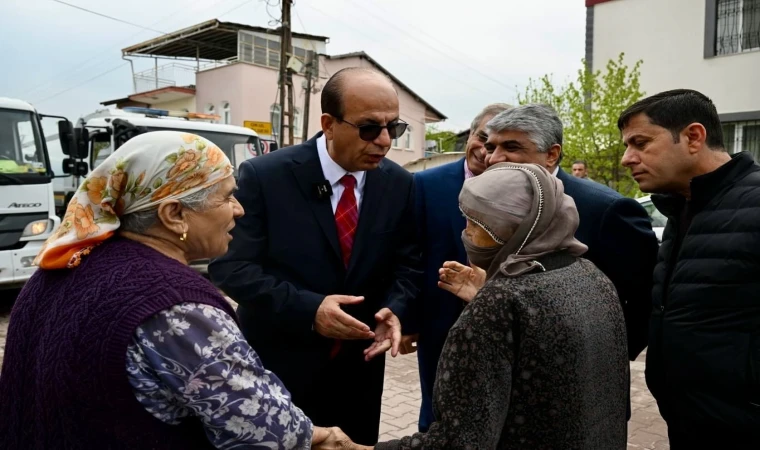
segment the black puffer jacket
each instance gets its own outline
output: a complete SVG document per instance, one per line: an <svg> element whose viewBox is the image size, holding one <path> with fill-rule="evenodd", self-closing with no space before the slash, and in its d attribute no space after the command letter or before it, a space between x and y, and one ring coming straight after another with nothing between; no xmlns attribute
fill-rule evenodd
<svg viewBox="0 0 760 450"><path fill-rule="evenodd" d="M662 213L669 217L654 274L653 303L646 373L647 382L671 431L678 431L705 443L719 438L743 441L732 448L760 448L760 168L748 153L733 155L732 160L714 172L693 179L691 185L692 200L687 203L681 196L653 196L653 202Z"/></svg>

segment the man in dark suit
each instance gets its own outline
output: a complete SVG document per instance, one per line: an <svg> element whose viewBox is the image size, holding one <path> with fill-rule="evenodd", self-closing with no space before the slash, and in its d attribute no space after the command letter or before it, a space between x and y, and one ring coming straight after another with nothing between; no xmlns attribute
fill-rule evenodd
<svg viewBox="0 0 760 450"><path fill-rule="evenodd" d="M457 261L466 265L467 259L461 236L466 224L458 205L458 197L465 179L478 175L485 170L485 155L484 144L487 138L484 125L497 114L509 108L507 104L500 103L487 106L472 121L465 151L465 157L455 162L414 174L416 198L415 205L422 257L424 280L415 308L416 318L413 329L418 333L417 350L422 399L418 427L421 432L426 432L433 421L432 394L440 354L449 331L463 310L465 303L454 295L438 287L439 270L446 261Z"/></svg>
<svg viewBox="0 0 760 450"><path fill-rule="evenodd" d="M583 257L591 261L610 278L618 292L626 320L629 358L633 361L646 348L648 340L648 319L651 308L652 278L659 245L646 210L635 200L625 197L606 186L589 180L574 177L561 169L563 126L557 114L550 106L533 104L522 106L499 114L487 124L488 139L485 145L487 166L501 162L536 163L545 167L563 182L565 193L575 201L580 221L575 237L590 248Z"/></svg>
<svg viewBox="0 0 760 450"><path fill-rule="evenodd" d="M282 380L298 406L318 425L338 426L356 443L371 445L378 441L385 352L390 349L395 357L401 340L400 318L405 318L407 305L417 295L420 276L413 207L414 195L412 174L385 158L393 139L403 134L408 125L399 119L398 95L389 79L369 69L351 68L336 72L322 90L322 132L307 142L246 161L240 166L237 199L247 212L237 221L228 254L210 264L209 273L216 284L238 303L241 329L266 366Z"/></svg>
<svg viewBox="0 0 760 450"><path fill-rule="evenodd" d="M548 105L522 105L499 114L486 125L488 138L485 144L487 166L502 162L541 164L563 182L565 193L575 201L581 219L575 237L588 246L589 250L583 257L591 261L610 278L617 290L623 309L626 321L629 357L632 361L646 348L648 339L648 321L651 305L653 272L659 246L646 210L635 200L628 198L601 184L571 176L559 168L562 154L563 126L555 111ZM442 286L448 290L460 293L459 297L469 301L483 282L483 272L451 263L452 268L442 274Z"/></svg>

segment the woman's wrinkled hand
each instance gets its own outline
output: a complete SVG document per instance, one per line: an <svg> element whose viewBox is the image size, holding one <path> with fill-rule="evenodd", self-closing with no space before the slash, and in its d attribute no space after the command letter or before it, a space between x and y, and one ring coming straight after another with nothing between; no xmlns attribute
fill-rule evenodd
<svg viewBox="0 0 760 450"><path fill-rule="evenodd" d="M312 440L312 449L319 450L372 450L374 447L360 445L353 443L349 437L338 427L325 428L315 427Z"/></svg>
<svg viewBox="0 0 760 450"><path fill-rule="evenodd" d="M447 261L439 271L439 278L438 287L452 293L466 302L470 302L485 283L486 279L486 272L482 269L473 265L467 266L455 261Z"/></svg>

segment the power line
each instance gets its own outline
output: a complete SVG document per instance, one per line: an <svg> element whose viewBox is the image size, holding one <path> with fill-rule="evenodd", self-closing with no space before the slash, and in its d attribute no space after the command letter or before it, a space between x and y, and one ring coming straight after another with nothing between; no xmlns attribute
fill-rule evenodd
<svg viewBox="0 0 760 450"><path fill-rule="evenodd" d="M137 27L162 34L164 33L162 32L148 28L120 19L100 13L72 4L65 2L61 0L52 0L55 2L63 4L80 10L112 20Z"/></svg>
<svg viewBox="0 0 760 450"><path fill-rule="evenodd" d="M61 91L53 95L38 101L32 103L36 104L40 104L59 96L74 89L103 76L112 72L128 64L126 62L119 65L99 74L80 83L76 85Z"/></svg>
<svg viewBox="0 0 760 450"><path fill-rule="evenodd" d="M274 4L271 3L271 0L262 0L265 4L265 9L267 14L270 18L268 25L272 27L282 23L282 19L275 16L271 13L269 9L270 7L277 8L281 7L281 0L279 0Z"/></svg>
<svg viewBox="0 0 760 450"><path fill-rule="evenodd" d="M311 47L313 52L315 53L315 57L319 60L325 72L329 78L331 75L325 64L324 59L319 58L316 48L311 40L307 40L307 41ZM309 34L308 33L301 18L296 9L293 10L301 26L305 33Z"/></svg>
<svg viewBox="0 0 760 450"><path fill-rule="evenodd" d="M479 69L457 59L452 58L451 56L427 43L421 40L404 29L394 24L375 14L364 7L360 3L355 1L356 2L351 2L352 5L360 8L374 17L392 26L398 30L412 38L412 39L433 50L447 58L471 70L489 80L501 86L511 90L517 93L516 88L505 84L501 81L491 76L480 71ZM454 51L458 51L449 46L446 46ZM438 42L441 41L431 36L434 39Z"/></svg>
<svg viewBox="0 0 760 450"><path fill-rule="evenodd" d="M137 24L132 23L84 8L64 2L60 0L52 0L54 1L69 6L103 17L143 29L144 30L152 31L158 33L163 36L170 34ZM93 80L109 73L127 64L125 63L104 72L84 82L63 90L36 103L40 103L49 100ZM246 0L219 16L220 17L240 8L253 0Z"/></svg>
<svg viewBox="0 0 760 450"><path fill-rule="evenodd" d="M52 83L60 80L64 75L68 76L76 74L85 70L90 70L88 64L93 61L97 60L104 55L113 51L112 46L103 50L90 58L76 64L58 73L38 86L24 92L21 97L27 97L39 90L46 88ZM175 17L184 10L188 9L184 7L164 17L150 25L150 27L154 26L170 18ZM139 32L132 35L120 45L120 47L129 43L136 37L142 34ZM235 8L240 7L253 0L248 0ZM193 4L201 2L203 0L196 0ZM64 2L58 2L68 6L70 5ZM74 5L75 9L84 9ZM95 13L98 15L104 15L100 13ZM202 10L209 9L207 7ZM140 25L139 28L144 29ZM228 11L226 14L232 11Z"/></svg>
<svg viewBox="0 0 760 450"><path fill-rule="evenodd" d="M442 71L438 68L421 60L420 61L424 64L430 67L439 74L448 77L453 80L462 85L478 91L487 95L491 96L494 94L479 88L454 77L446 71ZM374 41L374 37L369 36L361 30L354 27L338 17L332 16L320 10L309 4L306 5L306 6L329 18L341 21L349 28L351 28L358 33L363 35ZM396 47L396 51L412 58L417 58L409 54Z"/></svg>
<svg viewBox="0 0 760 450"><path fill-rule="evenodd" d="M161 35L160 37L165 36L172 33L169 33L129 22L110 16L90 10L66 3L60 0L53 0L53 1L68 5L87 12L106 18L119 22L131 25L145 30L150 31L157 33ZM225 50L227 50L227 48L197 40L187 38L188 42L194 43L197 45L204 46L208 48L215 48ZM245 3L246 3L251 0L246 0Z"/></svg>

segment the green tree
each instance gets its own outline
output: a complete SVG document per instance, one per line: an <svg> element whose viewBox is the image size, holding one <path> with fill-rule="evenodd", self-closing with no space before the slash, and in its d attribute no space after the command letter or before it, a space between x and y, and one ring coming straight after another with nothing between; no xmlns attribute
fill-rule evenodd
<svg viewBox="0 0 760 450"><path fill-rule="evenodd" d="M457 137L456 133L448 130L441 130L434 124L426 126L426 140L432 140L437 142L439 147L439 151L444 153L446 152L454 152Z"/></svg>
<svg viewBox="0 0 760 450"><path fill-rule="evenodd" d="M577 80L561 86L556 86L548 75L535 80L531 79L524 95L518 95L519 104L536 103L550 104L558 113L564 126L562 167L567 170L571 167L573 161L580 159L586 161L590 179L607 185L624 195L632 197L641 195L638 185L621 162L625 149L617 125L618 118L624 109L644 97L639 81L641 61L637 61L631 69L624 62L624 56L622 52L616 60L609 60L604 71L591 72L583 60L583 69L579 70Z"/></svg>

